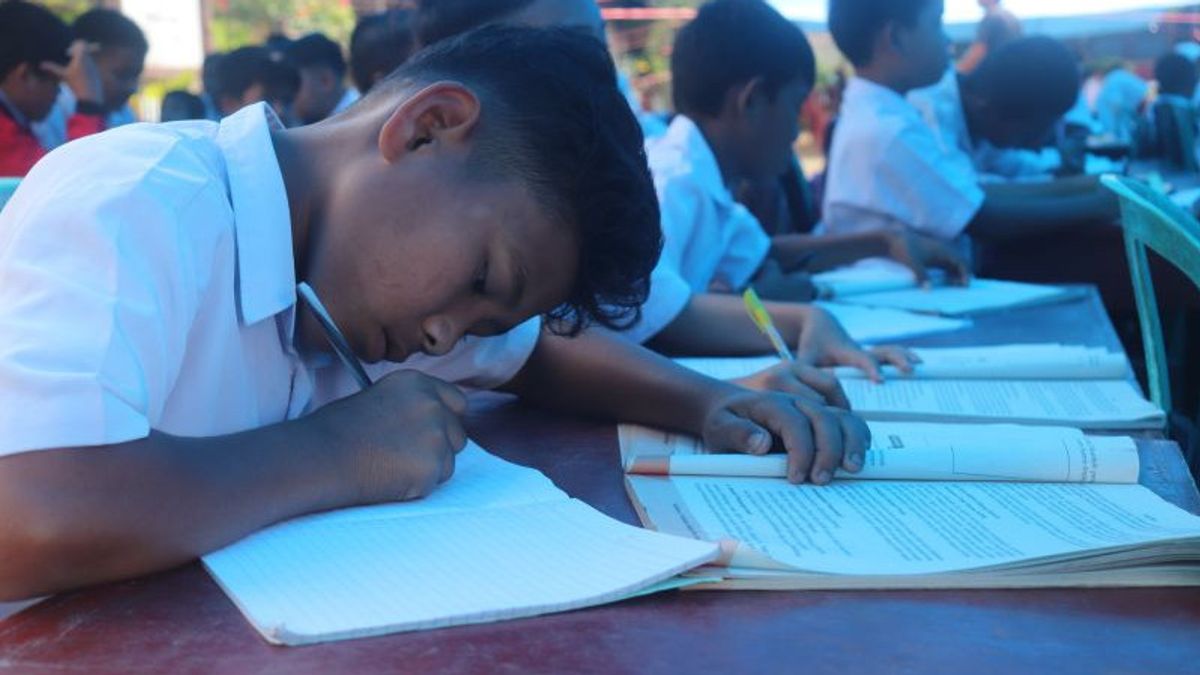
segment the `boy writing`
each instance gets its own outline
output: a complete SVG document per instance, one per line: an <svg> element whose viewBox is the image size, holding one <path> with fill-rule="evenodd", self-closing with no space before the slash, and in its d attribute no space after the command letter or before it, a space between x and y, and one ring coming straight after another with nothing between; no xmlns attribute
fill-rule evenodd
<svg viewBox="0 0 1200 675"><path fill-rule="evenodd" d="M473 386L500 386L535 403L689 431L719 449L765 453L774 443L790 452L794 480L828 481L835 466L858 469L868 439L864 425L847 413L802 397L752 392L690 373L629 343L599 334L563 338L590 322L619 328L634 319L660 246L658 215L637 124L617 89L612 66L601 43L561 31L488 28L427 50L383 82L352 110L316 125L284 131L264 104L250 106L223 121L127 126L60 148L37 166L0 216L0 513L0 599L19 598L142 574L184 562L278 520L318 510L420 497L448 478L465 438L459 418L465 405L460 391L435 375ZM309 282L359 359L409 367L354 395L311 313L296 309L296 282ZM547 315L550 332L540 329L536 315Z"/></svg>

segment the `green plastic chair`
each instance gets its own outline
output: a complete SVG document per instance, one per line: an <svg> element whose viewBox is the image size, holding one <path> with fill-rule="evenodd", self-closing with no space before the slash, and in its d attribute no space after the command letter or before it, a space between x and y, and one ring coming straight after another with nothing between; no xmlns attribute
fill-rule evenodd
<svg viewBox="0 0 1200 675"><path fill-rule="evenodd" d="M1119 197L1127 257L1137 305L1143 341L1151 399L1165 411L1172 411L1168 365L1157 301L1146 252L1147 246L1184 273L1194 285L1200 288L1200 221L1144 183L1127 177L1108 175L1101 178L1102 184Z"/></svg>
<svg viewBox="0 0 1200 675"><path fill-rule="evenodd" d="M13 177L0 177L0 209L2 209L15 191L21 179Z"/></svg>

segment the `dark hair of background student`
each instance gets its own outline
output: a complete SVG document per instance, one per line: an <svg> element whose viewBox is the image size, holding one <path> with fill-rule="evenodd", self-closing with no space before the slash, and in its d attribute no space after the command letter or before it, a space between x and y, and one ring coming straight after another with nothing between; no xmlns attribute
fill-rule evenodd
<svg viewBox="0 0 1200 675"><path fill-rule="evenodd" d="M808 41L797 27L761 0L716 0L700 8L697 17L678 32L671 59L674 104L677 112L693 117L718 115L728 90L760 77L768 96L775 96L781 88L792 82L801 81L811 85L815 78L815 59Z"/></svg>
<svg viewBox="0 0 1200 675"><path fill-rule="evenodd" d="M72 40L70 28L61 20L47 9L21 0L0 1L0 78L7 76L14 68L23 63L38 67L42 62L51 61L65 65L68 61L67 52Z"/></svg>
<svg viewBox="0 0 1200 675"><path fill-rule="evenodd" d="M287 46L285 51L287 59L295 68L327 67L339 78L345 74L346 64L340 45L321 33L311 33L292 42Z"/></svg>
<svg viewBox="0 0 1200 675"><path fill-rule="evenodd" d="M922 10L934 0L830 0L828 15L829 31L842 54L856 66L863 66L870 63L874 55L874 42L884 27L893 22L908 27L914 27Z"/></svg>
<svg viewBox="0 0 1200 675"><path fill-rule="evenodd" d="M373 88L360 104L347 112L351 115L393 105L401 92L443 79L459 80L480 96L482 113L471 165L484 177L514 177L523 182L549 211L576 228L580 242L577 280L566 303L549 314L551 330L572 335L591 322L620 330L636 321L649 289L649 275L658 260L661 244L658 206L645 155L640 127L617 87L616 72L603 43L572 30L487 26L427 47Z"/></svg>
<svg viewBox="0 0 1200 675"><path fill-rule="evenodd" d="M1031 36L1008 42L987 56L975 71L962 79L963 95L979 95L985 99L993 115L1013 122L1054 120L1066 113L1077 101L1080 84L1080 67L1073 53L1061 41L1045 36Z"/></svg>
<svg viewBox="0 0 1200 675"><path fill-rule="evenodd" d="M485 24L494 22L532 4L535 0L418 0L413 25L413 33L419 46L427 46Z"/></svg>
<svg viewBox="0 0 1200 675"><path fill-rule="evenodd" d="M75 38L98 44L102 48L127 48L144 56L149 46L144 34L136 23L118 11L102 8L96 8L86 12L78 17L71 26Z"/></svg>
<svg viewBox="0 0 1200 675"><path fill-rule="evenodd" d="M1157 58L1154 68L1154 74L1159 86L1159 93L1191 98L1195 91L1198 75L1196 65L1183 55L1173 52L1169 52Z"/></svg>
<svg viewBox="0 0 1200 675"><path fill-rule="evenodd" d="M355 85L362 94L368 92L378 80L383 78L408 59L414 49L414 39L411 28L413 14L410 10L394 9L382 13L364 16L357 23L350 40L350 72Z"/></svg>

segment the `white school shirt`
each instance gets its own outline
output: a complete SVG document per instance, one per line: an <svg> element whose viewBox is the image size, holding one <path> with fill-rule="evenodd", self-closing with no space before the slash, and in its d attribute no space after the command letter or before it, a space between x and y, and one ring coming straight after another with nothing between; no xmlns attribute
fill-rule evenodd
<svg viewBox="0 0 1200 675"><path fill-rule="evenodd" d="M907 98L934 131L944 152L960 151L970 157L981 181L1005 180L1050 174L1061 166L1061 156L1057 149L1048 148L1038 151L1016 148L1000 148L983 139L976 140L971 138L962 99L958 74L952 67L937 84L910 92Z"/></svg>
<svg viewBox="0 0 1200 675"><path fill-rule="evenodd" d="M734 199L724 182L716 158L699 128L687 117L678 114L662 137L647 141L647 153L660 207L664 244L659 261L652 274L648 300L642 307L642 320L620 335L640 343L647 341L672 322L686 306L692 294L707 292L714 284L736 290L747 285L767 256L771 241L754 216Z"/></svg>
<svg viewBox="0 0 1200 675"><path fill-rule="evenodd" d="M1149 84L1135 74L1124 68L1118 68L1103 76L1095 104L1096 116L1102 133L1108 134L1120 141L1132 141L1136 132L1139 108L1149 92Z"/></svg>
<svg viewBox="0 0 1200 675"><path fill-rule="evenodd" d="M292 343L296 298L289 207L269 131L280 124L266 105L257 103L217 123L204 121L133 125L80 139L51 153L34 167L0 217L0 455L47 448L95 446L140 439L153 430L184 436L209 436L233 433L297 417L356 389L336 358L298 354ZM492 386L508 380L529 357L540 330L535 319L497 338L463 340L447 357L373 366L374 374L409 366L470 386Z"/></svg>
<svg viewBox="0 0 1200 675"><path fill-rule="evenodd" d="M360 99L361 95L358 90L352 87L347 87L343 94L329 115L331 116L335 115L347 109Z"/></svg>
<svg viewBox="0 0 1200 675"><path fill-rule="evenodd" d="M959 150L944 148L915 107L897 92L856 76L848 82L832 143L826 177L822 231L832 234L907 228L945 241L958 237L983 205L984 195L970 158Z"/></svg>

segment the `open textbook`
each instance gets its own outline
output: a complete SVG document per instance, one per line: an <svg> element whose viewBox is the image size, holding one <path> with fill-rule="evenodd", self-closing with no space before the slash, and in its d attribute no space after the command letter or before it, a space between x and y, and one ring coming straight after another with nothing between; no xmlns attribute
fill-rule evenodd
<svg viewBox="0 0 1200 675"><path fill-rule="evenodd" d="M851 266L814 275L813 280L820 297L844 303L950 316L965 316L999 310L1050 303L1077 297L1078 291L1070 288L1006 281L974 278L965 286L946 285L936 279L930 288L919 288L909 270L891 261L866 260Z"/></svg>
<svg viewBox="0 0 1200 675"><path fill-rule="evenodd" d="M954 350L915 350L936 365L947 378L903 378L894 373L888 381L880 385L856 375L838 378L855 412L870 420L974 422L1008 422L1043 425L1058 424L1090 429L1161 429L1166 420L1163 411L1149 401L1126 379L1050 379L1069 376L1074 368L1080 378L1090 378L1114 371L1123 358L1106 356L1073 364L1001 359L989 364L956 357ZM725 379L741 377L778 363L775 357L678 359L677 363L711 376ZM1039 372L1050 373L1040 379L1017 379Z"/></svg>
<svg viewBox="0 0 1200 675"><path fill-rule="evenodd" d="M458 457L455 475L429 497L418 501L349 509L304 517L273 526L202 558L210 573L252 624L271 643L293 645L531 616L605 603L648 592L687 584L674 576L716 558L717 546L687 538L663 535L617 522L562 492L538 471L502 461L470 442Z"/></svg>
<svg viewBox="0 0 1200 675"><path fill-rule="evenodd" d="M989 437L984 445L973 448L996 461L1001 438L1011 440L1010 450L1041 443L1052 471L1083 478L1083 482L1034 482L998 475L996 480L949 480L945 474L930 480L836 480L829 486L791 485L781 478L707 475L626 475L627 490L644 524L659 531L721 544L721 560L695 573L721 576L722 581L695 588L758 589L983 588L1081 586L1200 585L1200 519L1168 503L1144 487L1124 480L1136 472L1136 462L1121 461L1121 455L1136 454L1124 440L1095 439L1069 430L1027 431L976 426L976 438ZM660 433L623 426L620 439L627 467L646 457L688 458L687 443ZM874 425L873 451L892 450L890 437L922 444L939 438L935 427ZM1115 484L1095 481L1109 457L1117 458L1112 470L1124 474ZM957 470L957 456L967 456L973 450L965 444L947 464L933 466L938 475ZM1013 473L1012 461L971 467L999 474ZM1093 464L1090 470L1075 473L1062 459L1074 457ZM966 431L949 429L950 438Z"/></svg>
<svg viewBox="0 0 1200 675"><path fill-rule="evenodd" d="M853 480L1019 481L1040 482L1137 483L1139 468L1137 449L1132 438L1120 436L1089 436L1077 429L1065 427L1031 427L1007 424L980 425L880 422L868 422L873 437L860 473L837 472L837 477ZM786 456L782 454L756 455L708 452L696 438L634 425L620 425L619 438L623 467L628 474L761 477L780 478L786 477Z"/></svg>
<svg viewBox="0 0 1200 675"><path fill-rule="evenodd" d="M976 347L914 348L910 350L920 358L910 375L905 375L893 366L885 365L882 370L886 378L947 379L1123 379L1131 373L1125 354L1109 352L1106 348L1050 343L1032 343ZM744 358L679 358L677 362L693 370L724 378L741 377L778 364L779 360L774 356ZM839 367L833 371L840 378L864 378L865 374L858 368Z"/></svg>

